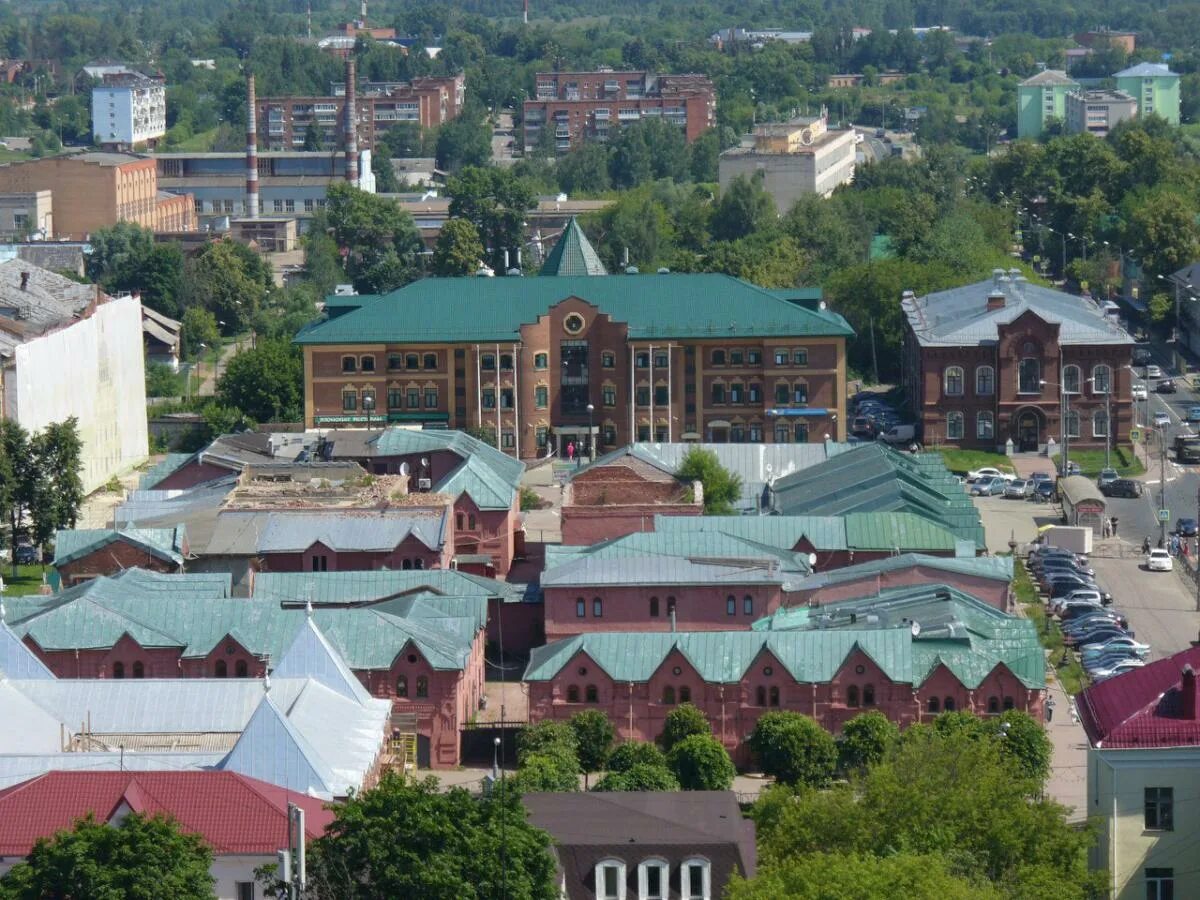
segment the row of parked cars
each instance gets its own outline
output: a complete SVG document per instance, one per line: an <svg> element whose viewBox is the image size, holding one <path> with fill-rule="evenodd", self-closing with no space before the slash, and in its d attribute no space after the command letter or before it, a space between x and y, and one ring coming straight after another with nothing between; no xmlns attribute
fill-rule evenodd
<svg viewBox="0 0 1200 900"><path fill-rule="evenodd" d="M905 424L896 409L879 395L865 393L855 396L855 409L850 428L852 436L864 440L881 440L888 443L909 445L915 438L915 425Z"/></svg>
<svg viewBox="0 0 1200 900"><path fill-rule="evenodd" d="M1094 681L1104 680L1144 665L1151 648L1137 641L1126 618L1112 607L1113 597L1100 589L1086 557L1066 549L1040 545L1030 553L1027 563L1030 573L1047 597L1048 613L1058 617L1065 644L1078 652L1083 668Z"/></svg>
<svg viewBox="0 0 1200 900"><path fill-rule="evenodd" d="M977 496L1001 496L1012 499L1035 500L1045 502L1054 499L1056 491L1053 475L1043 472L1034 473L1029 479L1018 478L1010 473L1005 473L993 468L988 467L968 472L967 480L971 485L970 494Z"/></svg>

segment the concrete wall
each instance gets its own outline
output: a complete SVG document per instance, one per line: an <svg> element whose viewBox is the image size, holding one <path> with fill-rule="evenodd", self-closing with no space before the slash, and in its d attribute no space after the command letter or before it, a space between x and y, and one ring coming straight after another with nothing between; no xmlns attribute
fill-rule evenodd
<svg viewBox="0 0 1200 900"><path fill-rule="evenodd" d="M124 297L99 304L93 314L66 327L16 346L14 371L5 378L5 407L8 415L32 433L50 424L76 416L83 445L81 476L85 492L95 491L115 475L129 470L146 459L148 451L141 305L137 298Z"/></svg>

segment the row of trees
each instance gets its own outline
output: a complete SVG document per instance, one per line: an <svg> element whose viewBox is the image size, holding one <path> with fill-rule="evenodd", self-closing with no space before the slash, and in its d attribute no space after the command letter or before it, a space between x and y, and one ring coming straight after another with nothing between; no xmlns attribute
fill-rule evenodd
<svg viewBox="0 0 1200 900"><path fill-rule="evenodd" d="M60 423L51 423L32 436L14 420L0 421L0 513L7 521L13 537L28 532L35 546L46 545L60 528L74 528L84 495L80 474L82 470L82 445L76 419L72 417Z"/></svg>

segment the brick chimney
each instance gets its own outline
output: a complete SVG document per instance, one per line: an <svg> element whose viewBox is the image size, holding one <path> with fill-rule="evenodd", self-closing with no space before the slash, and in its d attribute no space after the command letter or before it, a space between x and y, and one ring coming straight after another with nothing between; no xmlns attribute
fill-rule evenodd
<svg viewBox="0 0 1200 900"><path fill-rule="evenodd" d="M1006 295L1003 290L997 289L989 293L986 304L986 309L990 311L1004 308L1006 304Z"/></svg>
<svg viewBox="0 0 1200 900"><path fill-rule="evenodd" d="M356 84L356 65L352 56L346 59L345 72L345 106L344 127L345 180L356 187L359 183L357 131Z"/></svg>
<svg viewBox="0 0 1200 900"><path fill-rule="evenodd" d="M1193 721L1197 720L1197 697L1196 674L1192 666L1188 663L1182 670L1180 714L1183 719Z"/></svg>

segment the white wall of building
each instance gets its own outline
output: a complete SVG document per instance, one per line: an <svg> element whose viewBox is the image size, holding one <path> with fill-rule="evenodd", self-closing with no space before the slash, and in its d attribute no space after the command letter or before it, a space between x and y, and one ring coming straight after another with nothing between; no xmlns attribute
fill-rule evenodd
<svg viewBox="0 0 1200 900"><path fill-rule="evenodd" d="M133 145L161 137L165 134L165 89L160 83L132 86L95 86L92 95L92 130L99 143Z"/></svg>
<svg viewBox="0 0 1200 900"><path fill-rule="evenodd" d="M719 157L719 181L722 192L727 190L730 183L740 175L752 176L762 173L764 190L774 199L779 214L785 214L804 193L828 196L837 187L853 180L856 161L856 149L853 131L828 132L826 137L812 148L796 153L762 153L746 150L729 151Z"/></svg>
<svg viewBox="0 0 1200 900"><path fill-rule="evenodd" d="M72 416L77 417L83 446L83 487L88 493L104 485L112 476L129 470L146 459L148 450L141 304L136 298L123 296L99 305L92 315L61 329L16 346L15 367L6 374L5 407L9 415L31 433Z"/></svg>
<svg viewBox="0 0 1200 900"><path fill-rule="evenodd" d="M252 897L256 900L264 900L267 896L255 881L255 869L278 862L274 856L243 856L221 855L214 857L210 872L215 880L213 887L217 900L242 900L237 891L237 883L255 883ZM0 877L23 859L12 857L0 857ZM280 835L281 849L287 846L287 835Z"/></svg>

